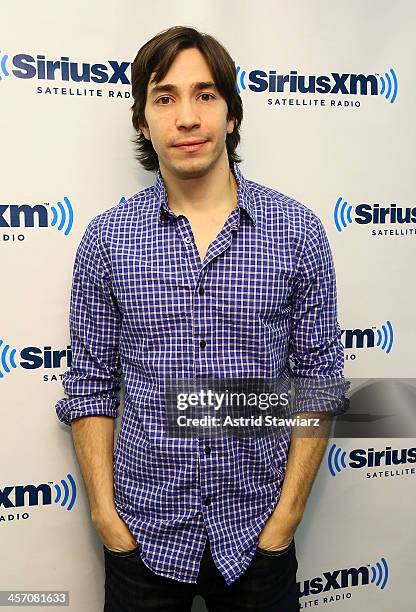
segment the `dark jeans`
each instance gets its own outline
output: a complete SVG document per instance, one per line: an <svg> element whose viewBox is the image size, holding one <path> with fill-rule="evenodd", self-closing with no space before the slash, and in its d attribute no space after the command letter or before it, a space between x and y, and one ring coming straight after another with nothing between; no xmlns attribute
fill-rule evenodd
<svg viewBox="0 0 416 612"><path fill-rule="evenodd" d="M229 586L213 562L208 540L202 558L197 583L186 583L155 574L142 561L137 548L133 552L121 553L113 552L104 547L105 565L105 599L104 612L190 612L195 594L202 596L209 612L299 612L299 599L296 581L296 573L298 566L294 539L286 549L276 552L268 552L258 548L245 572Z"/></svg>

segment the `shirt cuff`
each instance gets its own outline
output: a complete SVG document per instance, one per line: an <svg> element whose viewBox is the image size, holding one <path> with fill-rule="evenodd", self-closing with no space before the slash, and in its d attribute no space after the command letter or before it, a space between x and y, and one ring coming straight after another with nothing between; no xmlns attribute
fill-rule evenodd
<svg viewBox="0 0 416 612"><path fill-rule="evenodd" d="M345 413L349 408L349 400L345 395L352 384L344 378L333 378L329 379L314 377L312 378L294 379L294 396L291 413L325 412L333 416L338 416Z"/></svg>
<svg viewBox="0 0 416 612"><path fill-rule="evenodd" d="M109 395L98 394L87 396L73 396L59 400L55 405L55 409L58 419L65 424L70 425L72 420L79 417L86 416L109 416L117 419L120 401L118 397L112 397Z"/></svg>

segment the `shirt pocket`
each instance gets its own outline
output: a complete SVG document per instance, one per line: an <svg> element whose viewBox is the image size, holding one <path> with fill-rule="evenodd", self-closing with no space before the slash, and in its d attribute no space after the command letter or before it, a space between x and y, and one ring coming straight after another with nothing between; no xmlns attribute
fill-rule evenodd
<svg viewBox="0 0 416 612"><path fill-rule="evenodd" d="M286 356L292 308L291 301L291 285L292 275L290 271L271 263L257 266L255 271L249 269L236 276L226 274L213 288L214 298L212 304L215 320L225 340L231 346L237 346L244 356L262 362L265 376L272 376L281 369Z"/></svg>

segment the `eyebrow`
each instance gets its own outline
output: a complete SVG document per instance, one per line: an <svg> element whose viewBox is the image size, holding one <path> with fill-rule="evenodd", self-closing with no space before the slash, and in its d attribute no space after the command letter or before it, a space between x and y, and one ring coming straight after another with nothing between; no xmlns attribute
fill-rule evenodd
<svg viewBox="0 0 416 612"><path fill-rule="evenodd" d="M178 93L178 87L173 84L165 83L166 84L155 85L150 91L150 96L153 96L161 92L165 92ZM213 81L202 81L200 82L196 82L191 84L192 91L195 91L203 89L218 89Z"/></svg>

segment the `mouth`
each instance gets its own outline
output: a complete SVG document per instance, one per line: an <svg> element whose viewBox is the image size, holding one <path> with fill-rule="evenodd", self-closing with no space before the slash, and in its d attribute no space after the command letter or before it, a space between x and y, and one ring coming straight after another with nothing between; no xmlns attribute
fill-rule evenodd
<svg viewBox="0 0 416 612"><path fill-rule="evenodd" d="M186 143L178 145L175 145L174 148L185 151L190 151L188 152L196 151L202 148L207 142L208 141L201 141L199 142L194 142Z"/></svg>

